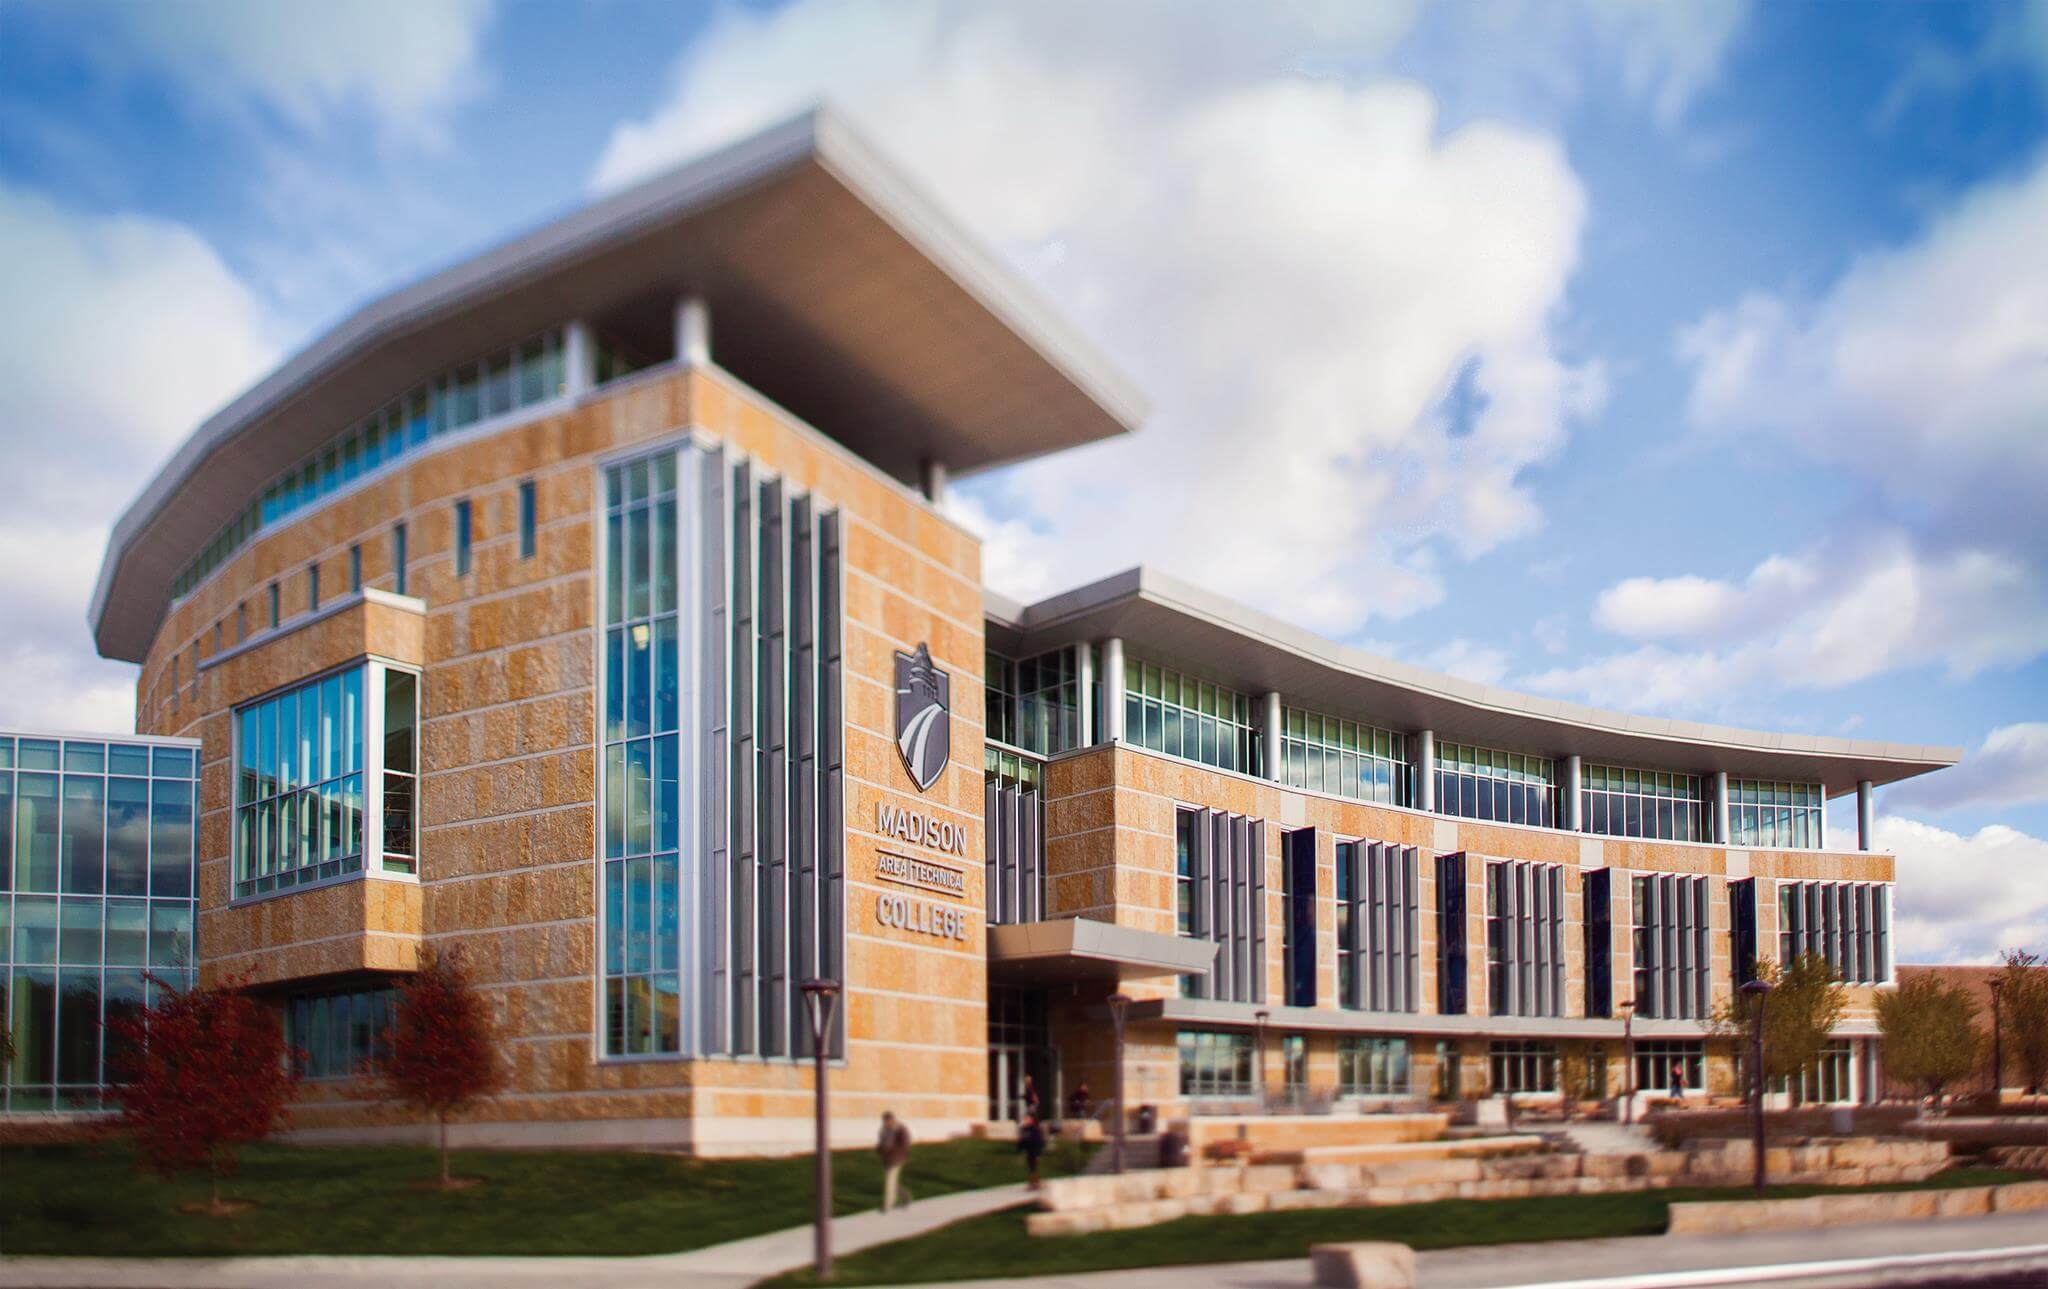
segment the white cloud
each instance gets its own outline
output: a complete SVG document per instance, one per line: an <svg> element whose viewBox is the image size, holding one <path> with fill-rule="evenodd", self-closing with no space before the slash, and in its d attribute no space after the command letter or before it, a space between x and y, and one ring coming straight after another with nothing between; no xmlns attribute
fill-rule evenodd
<svg viewBox="0 0 2048 1289"><path fill-rule="evenodd" d="M1935 665L1959 680L1993 667L2016 665L2048 653L2048 585L2015 553L1988 548L1929 554L1904 530L1860 532L1791 557L1772 556L1739 585L1696 578L1630 579L1611 588L1599 598L1595 618L1606 629L1652 643L1538 673L1521 682L1532 689L1633 709L1711 711L1777 691L1835 689L1895 670Z"/></svg>
<svg viewBox="0 0 2048 1289"><path fill-rule="evenodd" d="M1898 878L1895 959L1902 962L1993 962L2005 947L2048 948L2048 891L2039 878L2048 868L2048 842L2002 825L1987 826L1966 837L1908 818L1886 814L1876 819L1875 848L1898 855Z"/></svg>
<svg viewBox="0 0 2048 1289"><path fill-rule="evenodd" d="M273 361L265 310L204 241L183 225L142 217L81 215L36 196L0 186L0 296L16 305L0 316L0 474L9 479L9 506L0 516L0 602L8 605L7 690L0 697L0 723L129 726L133 669L93 659L85 610L112 518L180 439Z"/></svg>
<svg viewBox="0 0 2048 1289"><path fill-rule="evenodd" d="M1891 502L1927 515L1946 533L2042 550L2048 543L2048 435L2040 432L2048 402L2048 263L2039 239L2048 222L2048 158L2011 181L1987 184L1967 195L1911 244L1865 255L1817 299L1755 293L1685 330L1678 348L1696 372L1689 410L1699 424L1734 433L1757 432L1790 442L1824 463L1870 482Z"/></svg>
<svg viewBox="0 0 2048 1289"><path fill-rule="evenodd" d="M1458 637L1436 648L1421 658L1422 665L1439 672L1489 686L1501 684L1508 670L1508 656L1501 648Z"/></svg>
<svg viewBox="0 0 2048 1289"><path fill-rule="evenodd" d="M1354 632L1372 613L1406 614L1439 598L1441 560L1471 557L1535 530L1542 521L1525 478L1605 396L1599 369L1563 353L1555 331L1586 216L1585 195L1555 139L1492 121L1442 131L1433 95L1413 82L1365 78L1311 80L1293 70L1301 49L1344 50L1343 66L1371 65L1403 30L1386 12L1344 5L1186 10L1143 5L1018 7L801 3L771 15L727 13L686 53L669 100L616 130L595 171L598 186L614 185L824 96L868 130L950 209L1030 272L1155 398L1155 417L1137 440L1058 455L964 487L990 541L991 580L1026 597L1142 559L1331 632ZM1445 396L1463 383L1473 415L1454 423Z"/></svg>
<svg viewBox="0 0 2048 1289"><path fill-rule="evenodd" d="M2048 157L2018 176L1970 192L1907 244L1863 255L1835 282L1811 298L1756 292L1684 330L1678 352L1693 367L1690 416L1711 433L1737 440L1733 450L1817 462L1828 474L1865 488L1836 532L1801 550L1775 555L1737 581L1689 575L1623 580L1600 594L1594 617L1601 626L1639 645L1533 678L1534 687L1632 705L1706 710L1736 695L1845 685L1895 670L1936 665L1956 679L2048 654L2048 275L2040 231L2048 226Z"/></svg>
<svg viewBox="0 0 2048 1289"><path fill-rule="evenodd" d="M1887 791L1887 803L1938 811L1970 806L2015 806L2048 802L2048 722L2027 722L1995 728L1960 764L1941 773L1901 783Z"/></svg>
<svg viewBox="0 0 2048 1289"><path fill-rule="evenodd" d="M445 112L473 94L481 85L480 45L493 11L492 0L356 0L343 4L282 4L264 0L210 0L202 4L138 4L115 7L105 35L138 60L172 75L186 94L214 109L235 109L248 99L260 102L301 128L319 128L339 114L356 109L368 113L389 137L438 140Z"/></svg>

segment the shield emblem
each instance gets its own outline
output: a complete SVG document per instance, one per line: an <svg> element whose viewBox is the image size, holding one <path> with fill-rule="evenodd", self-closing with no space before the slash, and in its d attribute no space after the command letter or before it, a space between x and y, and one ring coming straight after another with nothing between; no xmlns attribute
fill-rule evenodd
<svg viewBox="0 0 2048 1289"><path fill-rule="evenodd" d="M915 655L898 651L895 655L897 745L908 774L920 791L928 790L944 771L950 755L950 676L935 667L925 643L919 643Z"/></svg>

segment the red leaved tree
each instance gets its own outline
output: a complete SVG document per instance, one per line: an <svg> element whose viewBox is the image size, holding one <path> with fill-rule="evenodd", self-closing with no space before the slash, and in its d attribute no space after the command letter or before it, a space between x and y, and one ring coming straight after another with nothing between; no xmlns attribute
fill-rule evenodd
<svg viewBox="0 0 2048 1289"><path fill-rule="evenodd" d="M449 1119L501 1088L503 1076L497 1056L495 1029L485 1003L477 993L458 954L429 952L417 973L400 989L388 1038L375 1067L388 1093L439 1122L440 1186L451 1187L447 1129Z"/></svg>
<svg viewBox="0 0 2048 1289"><path fill-rule="evenodd" d="M296 1090L277 1013L242 990L247 978L229 978L219 986L179 992L158 982L158 1003L122 1014L107 1023L113 1079L109 1095L120 1111L111 1128L132 1137L145 1163L167 1179L182 1171L205 1170L209 1180L209 1212L217 1216L226 1211L220 1196L220 1178L233 1173L241 1145L268 1137L279 1125Z"/></svg>

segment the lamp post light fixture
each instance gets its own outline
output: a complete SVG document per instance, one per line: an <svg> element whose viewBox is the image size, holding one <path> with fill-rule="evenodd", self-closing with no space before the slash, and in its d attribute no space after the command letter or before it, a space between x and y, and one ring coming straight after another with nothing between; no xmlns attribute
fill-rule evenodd
<svg viewBox="0 0 2048 1289"><path fill-rule="evenodd" d="M2004 982L1994 978L1989 984L1993 1015L1993 1045L1991 1077L1992 1106L1995 1111L2002 1103L2002 1028L2001 995Z"/></svg>
<svg viewBox="0 0 2048 1289"><path fill-rule="evenodd" d="M1107 1000L1113 1025L1115 1050L1113 1088L1115 1103L1113 1158L1113 1172L1123 1174L1125 1167L1125 1147L1126 1115L1124 1069L1124 1029L1126 1016L1131 1000L1127 995L1116 993Z"/></svg>
<svg viewBox="0 0 2048 1289"><path fill-rule="evenodd" d="M814 1270L819 1280L830 1280L834 1275L831 1236L832 1194L831 1159L829 1144L828 1059L828 1039L841 986L836 980L815 978L802 982L801 989L810 1023L814 1060L815 1128L815 1169Z"/></svg>
<svg viewBox="0 0 2048 1289"><path fill-rule="evenodd" d="M1265 1034L1271 1012L1261 1008L1254 1014L1255 1044L1255 1089L1261 1113L1266 1111L1268 1103L1265 1057Z"/></svg>
<svg viewBox="0 0 2048 1289"><path fill-rule="evenodd" d="M1764 1106L1765 1084L1764 1059L1764 1031L1768 995L1773 986L1768 980L1754 979L1742 984L1740 992L1751 997L1753 1009L1751 1017L1752 1113L1754 1161L1754 1187L1759 1198L1763 1195L1766 1184L1766 1152Z"/></svg>
<svg viewBox="0 0 2048 1289"><path fill-rule="evenodd" d="M1624 1125L1633 1126L1633 1105L1636 1093L1636 1081L1632 1029L1635 1004L1633 999L1621 1001L1617 1006L1624 1022L1624 1052L1625 1072Z"/></svg>

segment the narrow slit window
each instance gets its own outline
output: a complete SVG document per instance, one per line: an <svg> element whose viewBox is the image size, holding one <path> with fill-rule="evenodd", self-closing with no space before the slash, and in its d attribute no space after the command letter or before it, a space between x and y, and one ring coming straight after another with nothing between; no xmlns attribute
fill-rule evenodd
<svg viewBox="0 0 2048 1289"><path fill-rule="evenodd" d="M537 530L536 497L536 487L532 480L520 483L518 496L519 514L519 550L521 559L530 559L535 555Z"/></svg>
<svg viewBox="0 0 2048 1289"><path fill-rule="evenodd" d="M466 576L471 572L473 563L473 511L471 502L465 498L455 504L455 570L457 576Z"/></svg>

